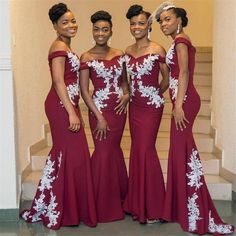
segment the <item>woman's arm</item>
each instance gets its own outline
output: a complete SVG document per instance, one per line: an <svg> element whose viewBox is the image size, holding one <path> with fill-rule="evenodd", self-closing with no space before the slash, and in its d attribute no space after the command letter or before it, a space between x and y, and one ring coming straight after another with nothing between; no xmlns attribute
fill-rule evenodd
<svg viewBox="0 0 236 236"><path fill-rule="evenodd" d="M118 105L115 108L117 114L121 114L122 112L126 113L127 107L127 105L129 101L130 96L129 95L129 86L127 78L127 75L126 66L125 61L122 66L123 67L122 72L122 80L121 87L123 91L123 95L117 100Z"/></svg>
<svg viewBox="0 0 236 236"><path fill-rule="evenodd" d="M178 61L179 69L178 88L177 95L175 103L175 105L173 113L175 120L177 130L178 129L183 130L186 126L185 122L189 123L185 116L183 108L182 108L188 85L189 76L188 61L188 46L182 43L180 43L176 45L176 49Z"/></svg>
<svg viewBox="0 0 236 236"><path fill-rule="evenodd" d="M168 89L169 85L169 70L166 64L164 63L160 63L160 69L162 77L162 79L160 83L160 88L162 93L163 93Z"/></svg>
<svg viewBox="0 0 236 236"><path fill-rule="evenodd" d="M84 101L88 107L90 111L92 111L95 116L97 120L97 126L95 130L92 132L96 133L96 138L99 138L99 140L105 139L107 135L107 130L109 130L109 128L107 122L101 113L97 108L92 98L89 93L89 69L85 69L80 71L80 84L81 94L83 98Z"/></svg>
<svg viewBox="0 0 236 236"><path fill-rule="evenodd" d="M162 77L162 79L160 83L160 88L162 93L164 93L167 89L169 86L169 70L164 60L165 56L166 58L166 53L165 49L161 46L160 45L156 45L156 50L155 50L158 55L162 57L163 61L162 60L159 64L160 70ZM157 79L159 79L158 77Z"/></svg>
<svg viewBox="0 0 236 236"><path fill-rule="evenodd" d="M57 93L67 112L69 116L69 125L68 129L75 132L79 130L80 128L80 121L72 104L69 98L66 86L64 82L65 61L65 57L57 57L52 59L52 77L53 85Z"/></svg>

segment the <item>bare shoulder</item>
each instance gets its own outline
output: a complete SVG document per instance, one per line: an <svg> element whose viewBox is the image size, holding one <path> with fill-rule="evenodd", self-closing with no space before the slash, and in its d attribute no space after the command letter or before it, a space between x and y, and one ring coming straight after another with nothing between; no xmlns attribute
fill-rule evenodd
<svg viewBox="0 0 236 236"><path fill-rule="evenodd" d="M119 49L111 48L111 51L112 55L116 56L120 56L124 55L124 52L123 51Z"/></svg>
<svg viewBox="0 0 236 236"><path fill-rule="evenodd" d="M153 52L163 57L165 57L166 53L166 51L161 45L156 42L153 42L152 40L151 45Z"/></svg>
<svg viewBox="0 0 236 236"><path fill-rule="evenodd" d="M49 54L52 53L56 51L68 51L68 47L65 43L61 41L55 40L52 44L49 50Z"/></svg>
<svg viewBox="0 0 236 236"><path fill-rule="evenodd" d="M90 57L92 57L90 52L88 51L83 53L82 54L80 57L80 61L82 62L86 62L91 60L92 58Z"/></svg>
<svg viewBox="0 0 236 236"><path fill-rule="evenodd" d="M125 53L132 54L134 46L134 44L133 44L129 46L128 46L125 51Z"/></svg>
<svg viewBox="0 0 236 236"><path fill-rule="evenodd" d="M179 38L183 38L189 41L190 43L191 41L191 40L189 36L184 33L182 34L177 35L176 39Z"/></svg>

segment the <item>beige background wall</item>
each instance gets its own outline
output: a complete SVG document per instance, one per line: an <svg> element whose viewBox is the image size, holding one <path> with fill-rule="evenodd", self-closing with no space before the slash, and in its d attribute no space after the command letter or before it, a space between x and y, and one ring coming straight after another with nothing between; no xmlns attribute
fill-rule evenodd
<svg viewBox="0 0 236 236"><path fill-rule="evenodd" d="M60 1L46 0L10 0L10 9L12 36L12 58L13 62L16 102L17 146L19 162L19 172L22 172L29 162L29 158L28 149L30 145L38 141L42 138L42 124L48 123L44 113L44 101L51 83L48 70L47 57L48 48L50 44L55 37L55 33L49 20L47 13L51 5ZM113 17L114 31L112 42L112 46L124 49L132 42L131 36L129 32L129 23L125 16L126 12L130 5L135 3L142 4L146 10L152 11L163 1L157 0L139 0L135 1L123 0L65 0L69 7L74 13L78 19L79 29L78 37L73 40L73 47L78 54L92 47L90 15L96 11L103 9L109 11ZM212 0L175 0L175 4L185 8L189 14L190 23L186 31L192 39L193 43L197 46L212 46ZM152 38L167 48L171 41L162 35L159 29L159 25L155 22L153 26Z"/></svg>
<svg viewBox="0 0 236 236"><path fill-rule="evenodd" d="M233 182L233 189L236 193L236 140L235 136L236 130L236 104L235 106L236 98L236 26L236 0L227 0L227 4L221 0L214 0L214 29L213 52L213 87L212 102L213 100L212 109L212 124L217 130L217 135L216 144L224 150L222 164L223 168L232 172L234 175L227 175L227 171L222 172L229 180ZM228 14L222 14L222 12L226 13Z"/></svg>

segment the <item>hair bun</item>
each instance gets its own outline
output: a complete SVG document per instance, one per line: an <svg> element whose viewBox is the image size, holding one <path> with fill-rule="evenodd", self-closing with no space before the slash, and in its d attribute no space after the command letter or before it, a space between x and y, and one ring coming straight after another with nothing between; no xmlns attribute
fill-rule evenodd
<svg viewBox="0 0 236 236"><path fill-rule="evenodd" d="M52 22L53 23L57 22L57 20L69 10L67 7L67 5L63 3L59 3L54 5L50 8L50 9L48 14L50 19Z"/></svg>
<svg viewBox="0 0 236 236"><path fill-rule="evenodd" d="M140 5L135 4L135 5L130 6L130 8L129 8L127 13L126 16L127 19L130 19L134 16L136 16L143 12L143 7Z"/></svg>
<svg viewBox="0 0 236 236"><path fill-rule="evenodd" d="M101 20L109 22L111 25L112 27L112 20L111 22L112 17L109 13L103 10L101 10L96 12L91 16L91 18L90 19L93 24L98 21Z"/></svg>

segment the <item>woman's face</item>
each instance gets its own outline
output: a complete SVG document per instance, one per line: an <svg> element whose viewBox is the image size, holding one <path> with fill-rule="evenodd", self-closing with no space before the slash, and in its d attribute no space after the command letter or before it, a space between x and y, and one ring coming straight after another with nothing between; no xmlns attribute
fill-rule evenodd
<svg viewBox="0 0 236 236"><path fill-rule="evenodd" d="M72 12L71 11L67 11L65 14L60 17L56 23L54 23L54 27L57 32L59 35L67 38L71 38L75 36L77 32L78 28L78 26L76 22L76 20Z"/></svg>
<svg viewBox="0 0 236 236"><path fill-rule="evenodd" d="M177 31L178 25L180 22L180 18L177 18L175 14L174 15L173 10L169 10L162 12L160 16L160 22L159 20L160 27L162 31L165 35L172 35L176 33Z"/></svg>
<svg viewBox="0 0 236 236"><path fill-rule="evenodd" d="M93 37L96 43L96 44L101 45L106 45L109 39L112 35L111 25L108 21L100 20L93 24L93 30L92 28Z"/></svg>
<svg viewBox="0 0 236 236"><path fill-rule="evenodd" d="M147 18L145 14L142 13L136 16L133 16L130 20L130 30L131 34L136 38L134 39L139 39L143 38L148 35L149 25L148 19Z"/></svg>

